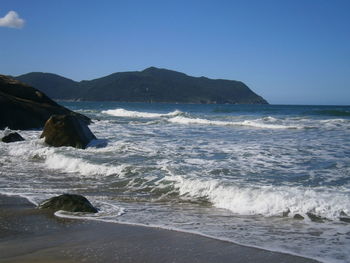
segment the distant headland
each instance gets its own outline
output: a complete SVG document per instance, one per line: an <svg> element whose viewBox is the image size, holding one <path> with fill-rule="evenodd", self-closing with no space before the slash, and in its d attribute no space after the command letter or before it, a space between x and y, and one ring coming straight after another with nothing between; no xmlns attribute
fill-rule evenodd
<svg viewBox="0 0 350 263"><path fill-rule="evenodd" d="M78 82L55 74L49 73L34 72L14 77L18 80L26 83L42 91L53 99L60 100L104 101L139 102L160 102L175 103L230 104L269 104L266 100L252 91L247 85L240 81L219 79L211 79L204 77L192 77L180 72L152 67L141 71L125 72L119 72L100 78L87 81L86 80Z"/></svg>

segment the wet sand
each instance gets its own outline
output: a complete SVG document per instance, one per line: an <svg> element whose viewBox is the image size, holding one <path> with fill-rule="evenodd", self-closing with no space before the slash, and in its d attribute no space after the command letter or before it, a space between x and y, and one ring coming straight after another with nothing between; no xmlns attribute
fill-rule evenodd
<svg viewBox="0 0 350 263"><path fill-rule="evenodd" d="M84 220L64 219L55 217L52 213L34 208L33 204L22 198L0 195L0 262L86 262L151 263L176 262L187 263L203 262L264 263L316 263L316 261L286 254L267 251L265 250L247 247L196 235L160 229Z"/></svg>

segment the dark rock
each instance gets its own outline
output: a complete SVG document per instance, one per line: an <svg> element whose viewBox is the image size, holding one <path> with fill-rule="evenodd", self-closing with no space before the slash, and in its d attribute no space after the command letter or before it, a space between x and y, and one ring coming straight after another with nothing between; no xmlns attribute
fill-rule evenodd
<svg viewBox="0 0 350 263"><path fill-rule="evenodd" d="M348 216L342 216L338 219L343 222L350 223L350 217Z"/></svg>
<svg viewBox="0 0 350 263"><path fill-rule="evenodd" d="M350 223L350 216L346 213L343 211L340 212L340 216L339 220L343 222Z"/></svg>
<svg viewBox="0 0 350 263"><path fill-rule="evenodd" d="M308 212L307 215L311 220L311 221L315 222L322 223L324 222L323 218L320 217L310 212Z"/></svg>
<svg viewBox="0 0 350 263"><path fill-rule="evenodd" d="M299 214L295 214L293 218L298 220L302 220L305 218L303 216Z"/></svg>
<svg viewBox="0 0 350 263"><path fill-rule="evenodd" d="M41 203L39 206L40 209L50 209L55 211L62 210L72 212L82 212L97 213L98 211L84 196L72 194L64 194L59 196L53 197Z"/></svg>
<svg viewBox="0 0 350 263"><path fill-rule="evenodd" d="M45 142L51 146L59 147L64 146L70 146L84 149L88 145L91 140L96 139L94 135L90 130L85 122L73 115L69 114L67 115L54 115L49 118L46 123L43 131L40 137L41 138L45 137Z"/></svg>
<svg viewBox="0 0 350 263"><path fill-rule="evenodd" d="M14 130L21 130L42 128L51 115L58 114L74 114L83 121L90 124L90 119L83 115L71 111L59 105L48 97L43 93L36 89L8 76L0 75L0 129L3 129L7 127Z"/></svg>
<svg viewBox="0 0 350 263"><path fill-rule="evenodd" d="M340 214L340 216L344 216L347 217L348 215L343 211L341 211Z"/></svg>
<svg viewBox="0 0 350 263"><path fill-rule="evenodd" d="M9 143L19 141L24 141L24 139L21 135L16 132L12 132L14 133L10 133L2 138L1 141L7 143Z"/></svg>
<svg viewBox="0 0 350 263"><path fill-rule="evenodd" d="M288 217L288 216L290 213L290 209L285 210L287 211L283 211L282 216L284 217Z"/></svg>

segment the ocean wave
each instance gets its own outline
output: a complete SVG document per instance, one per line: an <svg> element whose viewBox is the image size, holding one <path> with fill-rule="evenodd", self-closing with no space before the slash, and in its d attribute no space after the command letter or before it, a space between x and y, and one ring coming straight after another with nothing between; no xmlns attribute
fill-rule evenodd
<svg viewBox="0 0 350 263"><path fill-rule="evenodd" d="M104 152L113 152L116 150L113 144L109 147L104 147L108 140L101 139L92 141L87 149L84 150L74 149L76 155L81 156L81 158L68 155L71 151L70 147L61 147L57 148L53 147L47 147L43 139L35 139L33 140L27 141L17 148L15 144L8 145L8 155L18 158L23 158L32 161L37 161L42 162L45 168L53 169L69 173L76 173L85 176L90 176L103 175L107 176L114 175L123 176L123 171L126 167L126 165L117 165L95 164L83 157L82 153L89 153L88 155Z"/></svg>
<svg viewBox="0 0 350 263"><path fill-rule="evenodd" d="M282 186L278 187L268 186L240 186L214 179L202 179L186 178L182 176L171 175L166 177L166 180L175 182L175 188L179 190L179 195L185 198L196 199L206 199L216 207L227 209L237 214L246 215L280 216L285 215L292 217L297 214L301 215L307 220L309 212L321 218L325 218L331 220L338 220L344 214L350 215L350 198L348 194L340 192L336 190L312 189L304 187L294 187Z"/></svg>
<svg viewBox="0 0 350 263"><path fill-rule="evenodd" d="M300 129L305 128L304 126L300 125L287 125L266 123L266 121L271 121L275 122L276 120L277 119L271 117L267 119L266 118L264 123L264 119L251 120L235 121L236 122L228 121L210 120L206 119L196 118L190 118L182 116L178 116L168 119L168 121L172 123L184 124L188 125L189 124L214 125L223 126L245 126L257 128L270 129Z"/></svg>
<svg viewBox="0 0 350 263"><path fill-rule="evenodd" d="M118 109L114 109L102 111L102 113L108 114L113 116L122 117L141 118L155 118L172 116L176 116L182 114L182 112L178 110L172 111L174 112L164 113L153 113L147 112L131 111L120 108L116 108Z"/></svg>
<svg viewBox="0 0 350 263"><path fill-rule="evenodd" d="M102 148L107 146L108 144L108 140L106 139L94 139L92 140L88 143L87 148L91 147L94 148Z"/></svg>
<svg viewBox="0 0 350 263"><path fill-rule="evenodd" d="M324 120L320 120L321 125L324 125L326 127L331 128L344 127L348 127L349 129L350 121L350 120L342 119L328 119Z"/></svg>
<svg viewBox="0 0 350 263"><path fill-rule="evenodd" d="M350 111L348 110L314 110L316 111L312 111L311 113L316 115L331 116L346 117L350 117Z"/></svg>
<svg viewBox="0 0 350 263"><path fill-rule="evenodd" d="M70 173L77 173L85 176L104 175L106 176L113 175L123 176L123 171L126 167L126 165L110 166L105 165L101 164L93 164L83 159L79 158L68 157L61 154L51 154L46 157L45 162L46 167L50 169L58 169L58 170Z"/></svg>
<svg viewBox="0 0 350 263"><path fill-rule="evenodd" d="M267 121L273 122L277 122L279 120L277 118L270 116L265 116L267 117L263 117L262 120Z"/></svg>
<svg viewBox="0 0 350 263"><path fill-rule="evenodd" d="M43 159L47 156L54 153L55 149L51 147L45 147L45 143L43 138L41 139L36 139L25 141L21 144L21 147L16 147L16 145L9 145L8 154L11 156L23 157L29 159Z"/></svg>

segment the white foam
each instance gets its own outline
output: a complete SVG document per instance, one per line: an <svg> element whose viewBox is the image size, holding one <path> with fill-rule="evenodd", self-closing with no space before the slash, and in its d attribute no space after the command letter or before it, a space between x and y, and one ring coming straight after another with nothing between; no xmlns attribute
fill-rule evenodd
<svg viewBox="0 0 350 263"><path fill-rule="evenodd" d="M123 171L126 167L125 165L111 166L95 164L90 163L82 159L78 158L68 157L61 154L53 154L47 156L45 162L46 166L51 169L58 169L65 172L74 173L78 173L82 175L90 176L95 175L107 175L105 176L114 175L123 176Z"/></svg>
<svg viewBox="0 0 350 263"><path fill-rule="evenodd" d="M100 148L106 147L108 144L108 140L106 139L94 139L92 140L91 140L87 146L87 147Z"/></svg>
<svg viewBox="0 0 350 263"><path fill-rule="evenodd" d="M263 120L266 121L274 122L278 121L278 119L271 116L266 116L268 117L264 117Z"/></svg>
<svg viewBox="0 0 350 263"><path fill-rule="evenodd" d="M1 136L2 137L7 136L9 133L14 132L12 130L7 127L6 126L4 130L0 130Z"/></svg>
<svg viewBox="0 0 350 263"><path fill-rule="evenodd" d="M181 114L182 114L182 112L178 110L172 111L174 112L164 113L153 113L147 112L131 111L120 108L116 108L118 109L114 109L102 111L102 113L108 114L113 116L122 117L142 118L155 118L171 116L175 116Z"/></svg>
<svg viewBox="0 0 350 263"><path fill-rule="evenodd" d="M349 128L350 126L350 120L342 119L326 119L324 120L320 120L321 125L326 128Z"/></svg>
<svg viewBox="0 0 350 263"><path fill-rule="evenodd" d="M105 202L99 201L94 201L94 206L98 208L98 213L91 213L75 212L71 212L60 210L55 212L55 216L64 218L77 219L83 219L94 220L112 222L116 223L116 217L118 217L126 213L126 211L123 207L113 204Z"/></svg>
<svg viewBox="0 0 350 263"><path fill-rule="evenodd" d="M272 129L301 129L305 127L298 125L288 125L274 124L270 124L261 122L261 120L245 120L245 121L238 123L237 124L237 125L255 127L255 128Z"/></svg>
<svg viewBox="0 0 350 263"><path fill-rule="evenodd" d="M55 148L49 147L45 147L44 139L33 139L35 140L25 141L21 144L21 147L18 147L10 145L8 152L11 156L14 156L28 158L34 158L32 157L39 158L44 158L49 155L54 153L55 152Z"/></svg>
<svg viewBox="0 0 350 263"><path fill-rule="evenodd" d="M286 125L274 124L264 123L263 119L253 120L248 120L232 122L230 121L226 121L210 120L198 118L190 118L181 116L177 116L169 119L167 120L172 123L187 124L185 125L192 124L210 125L227 126L246 126L258 128L269 129L298 129L303 128L303 126L293 125Z"/></svg>
<svg viewBox="0 0 350 263"><path fill-rule="evenodd" d="M320 120L321 123L344 123L349 122L349 120L343 119L323 119L325 120Z"/></svg>
<svg viewBox="0 0 350 263"><path fill-rule="evenodd" d="M30 159L40 159L45 161L45 167L52 169L56 169L64 172L75 173L86 176L103 175L109 176L110 175L114 175L123 176L123 170L127 165L122 165L112 166L104 164L95 164L82 158L73 157L69 156L70 149L66 147L57 148L45 146L43 139L37 139L25 143L22 147L11 147L8 152L10 155L21 158ZM108 148L103 148L99 151L98 147L106 146L108 140L94 140L85 151L91 153L111 150ZM75 149L77 155L81 156L80 152L85 152Z"/></svg>
<svg viewBox="0 0 350 263"><path fill-rule="evenodd" d="M208 179L192 179L174 175L166 177L166 180L173 180L181 196L195 198L207 198L215 207L227 209L235 213L242 215L258 215L271 216L282 215L283 212L290 211L289 217L297 214L306 215L306 213L311 212L318 216L333 220L338 220L341 212L350 213L350 199L349 195L338 190L325 190L320 188L316 189L301 187L281 186L277 187L269 186L239 186L222 180Z"/></svg>

